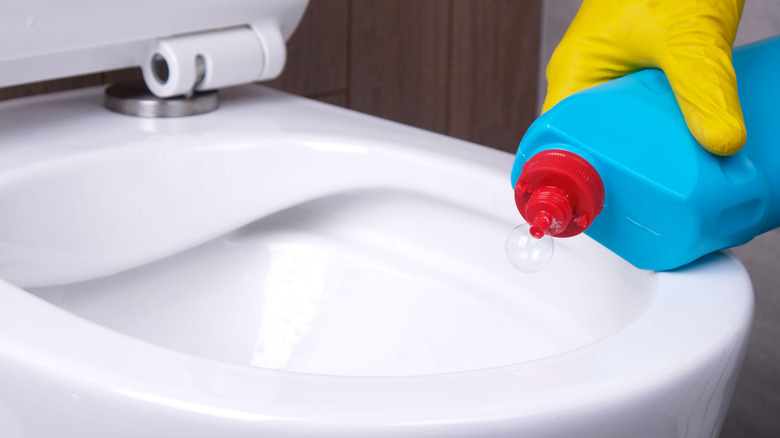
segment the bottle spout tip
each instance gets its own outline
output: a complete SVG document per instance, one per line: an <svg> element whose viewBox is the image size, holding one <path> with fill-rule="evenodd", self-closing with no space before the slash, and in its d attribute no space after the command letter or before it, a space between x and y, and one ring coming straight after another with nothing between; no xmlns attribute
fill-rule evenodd
<svg viewBox="0 0 780 438"><path fill-rule="evenodd" d="M548 232L551 225L551 219L549 214L542 213L537 215L530 224L530 229L529 231L532 237L538 240L543 238Z"/></svg>
<svg viewBox="0 0 780 438"><path fill-rule="evenodd" d="M538 240L542 238L543 238L546 233L547 232L543 229L539 227L535 226L531 226L530 231L531 236L536 239Z"/></svg>

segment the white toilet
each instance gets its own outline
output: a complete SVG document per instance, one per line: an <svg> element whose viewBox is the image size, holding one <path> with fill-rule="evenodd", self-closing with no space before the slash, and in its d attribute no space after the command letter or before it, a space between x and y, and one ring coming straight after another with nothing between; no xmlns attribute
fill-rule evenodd
<svg viewBox="0 0 780 438"><path fill-rule="evenodd" d="M0 15L0 86L142 64L149 89L163 97L221 86L219 110L188 117L134 117L105 110L103 89L81 90L0 102L0 438L225 437L714 437L723 423L749 336L753 307L751 283L738 260L726 250L672 272L642 272L584 236L557 241L553 262L536 274L515 271L504 255L504 238L519 220L509 182L512 155L254 85L231 86L275 76L284 64L284 44L304 11L306 1L139 1L102 8L86 0L38 0L30 10L14 9ZM174 102L174 109L190 111L190 103ZM177 3L191 13L169 14Z"/></svg>

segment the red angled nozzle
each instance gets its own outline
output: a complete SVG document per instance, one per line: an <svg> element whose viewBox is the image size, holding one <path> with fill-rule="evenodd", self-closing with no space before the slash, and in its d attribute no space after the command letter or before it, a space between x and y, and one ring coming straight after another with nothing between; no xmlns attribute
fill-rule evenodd
<svg viewBox="0 0 780 438"><path fill-rule="evenodd" d="M552 235L557 235L568 227L573 215L573 207L565 192L553 186L544 186L533 190L525 205L525 215L526 219L531 226L530 232L532 236L538 239L542 238L548 232Z"/></svg>
<svg viewBox="0 0 780 438"><path fill-rule="evenodd" d="M604 199L604 188L600 177L594 168L585 160L572 152L561 150L545 150L534 155L525 163L515 189L515 198L518 209L523 217L531 226L530 232L537 240L547 234L557 237L568 237L576 235L584 231L602 210Z"/></svg>
<svg viewBox="0 0 780 438"><path fill-rule="evenodd" d="M544 213L535 216L530 225L530 234L536 239L541 239L548 231L552 223L552 219L551 215Z"/></svg>

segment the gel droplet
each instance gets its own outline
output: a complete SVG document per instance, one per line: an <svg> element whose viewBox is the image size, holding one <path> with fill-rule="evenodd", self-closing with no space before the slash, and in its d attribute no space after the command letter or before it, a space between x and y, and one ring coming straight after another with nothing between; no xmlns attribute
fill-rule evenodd
<svg viewBox="0 0 780 438"><path fill-rule="evenodd" d="M553 238L548 234L544 235L541 239L537 239L532 236L530 232L531 227L527 224L523 224L514 228L508 235L505 246L507 257L512 265L519 270L523 272L530 273L539 271L547 265L553 256L554 248Z"/></svg>

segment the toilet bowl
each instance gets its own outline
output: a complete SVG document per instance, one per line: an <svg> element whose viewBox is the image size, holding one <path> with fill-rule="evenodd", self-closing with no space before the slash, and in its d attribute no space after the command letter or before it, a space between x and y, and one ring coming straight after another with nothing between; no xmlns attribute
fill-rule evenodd
<svg viewBox="0 0 780 438"><path fill-rule="evenodd" d="M752 291L744 269L730 252L716 253L674 272L640 271L585 236L558 241L553 259L542 271L528 275L510 267L502 243L517 219L508 178L512 155L257 86L225 90L219 111L189 118L147 119L124 116L101 108L102 90L92 88L0 103L0 279L0 435L5 437L200 436L508 436L667 437L712 436L723 421L746 344L752 313Z"/></svg>
<svg viewBox="0 0 780 438"><path fill-rule="evenodd" d="M513 156L494 150L255 85L222 89L219 110L191 117L141 119L103 109L103 90L94 88L0 102L0 436L12 438L173 437L486 437L709 437L717 435L728 407L749 336L753 307L751 284L740 262L727 250L671 272L640 271L585 236L558 241L552 262L536 274L519 273L506 259L503 240L519 219L509 179Z"/></svg>

